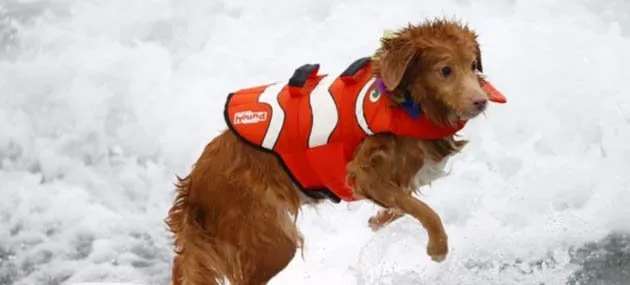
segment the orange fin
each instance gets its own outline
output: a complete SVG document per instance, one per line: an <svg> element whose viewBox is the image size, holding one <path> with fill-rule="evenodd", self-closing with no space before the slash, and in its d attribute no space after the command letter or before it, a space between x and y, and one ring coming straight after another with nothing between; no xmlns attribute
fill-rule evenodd
<svg viewBox="0 0 630 285"><path fill-rule="evenodd" d="M480 79L481 86L482 88L488 95L489 100L493 102L500 103L502 104L507 102L507 101L506 97L489 82L483 79Z"/></svg>

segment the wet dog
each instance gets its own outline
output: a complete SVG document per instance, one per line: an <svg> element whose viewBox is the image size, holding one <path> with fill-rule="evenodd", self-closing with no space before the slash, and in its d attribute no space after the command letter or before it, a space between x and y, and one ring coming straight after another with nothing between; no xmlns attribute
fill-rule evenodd
<svg viewBox="0 0 630 285"><path fill-rule="evenodd" d="M265 284L286 267L302 244L303 239L295 223L300 207L308 203L317 203L322 196L310 195L287 169L288 157L285 162L277 155L254 145L231 127L209 142L189 175L179 179L174 203L168 214L166 221L173 234L176 253L173 269L173 284L222 284L227 280L232 284ZM383 92L421 109L421 115L435 126L453 126L474 118L486 110L490 95L482 87L480 48L474 31L461 23L438 19L402 28L389 37L381 38L381 45L370 59L370 78L378 80L384 87ZM439 216L431 207L413 196L417 188L445 175L442 169L448 158L459 152L468 143L450 134L440 138L424 139L387 133L367 134L359 141L341 172L345 178L354 200L369 200L384 208L369 220L369 226L376 230L407 213L418 220L428 233L427 253L433 261L442 262L448 253L447 235ZM237 118L240 122L259 122L268 120L266 112L251 112ZM270 130L261 131L265 138L261 145L268 139ZM265 89L250 91L262 97Z"/></svg>

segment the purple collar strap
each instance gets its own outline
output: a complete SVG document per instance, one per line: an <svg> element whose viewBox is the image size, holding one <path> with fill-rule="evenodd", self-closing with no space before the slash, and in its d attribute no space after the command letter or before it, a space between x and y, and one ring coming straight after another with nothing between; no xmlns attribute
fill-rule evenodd
<svg viewBox="0 0 630 285"><path fill-rule="evenodd" d="M388 90L384 83L382 79L377 78L375 82L377 88L379 92L388 97L394 102L398 104L401 108L407 112L410 117L414 118L418 118L422 112L421 107L418 103L414 102L410 95L408 91L404 93L403 97L395 96L392 92Z"/></svg>

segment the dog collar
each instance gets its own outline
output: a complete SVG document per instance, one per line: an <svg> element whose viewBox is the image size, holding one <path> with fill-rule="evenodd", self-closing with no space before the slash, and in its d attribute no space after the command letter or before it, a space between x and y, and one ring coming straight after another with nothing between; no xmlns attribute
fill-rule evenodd
<svg viewBox="0 0 630 285"><path fill-rule="evenodd" d="M384 83L382 79L376 79L376 86L381 94L383 94L388 97L394 102L400 106L409 116L415 119L419 117L422 112L421 105L413 100L409 92L406 90L402 96L396 95L392 92L388 90Z"/></svg>

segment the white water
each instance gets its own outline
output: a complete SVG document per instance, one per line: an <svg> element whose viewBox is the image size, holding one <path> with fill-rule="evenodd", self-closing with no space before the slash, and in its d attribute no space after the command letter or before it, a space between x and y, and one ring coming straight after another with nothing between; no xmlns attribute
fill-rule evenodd
<svg viewBox="0 0 630 285"><path fill-rule="evenodd" d="M383 29L394 28L432 16L455 16L467 22L480 33L486 74L508 97L507 105L496 105L463 132L472 144L452 162L452 175L424 190L424 199L441 214L450 238L451 253L444 264L432 263L425 254L426 234L417 222L407 217L374 235L367 227L367 218L377 210L371 204L329 205L305 210L299 221L307 242L304 261L299 256L271 284L563 284L577 267L569 262L569 248L600 239L612 231L630 231L630 73L630 5L620 1L428 1L406 0L393 1L305 0L300 1L210 0L69 0L47 1L0 0L0 230L0 284L67 284L98 281L167 284L170 276L170 241L162 220L171 202L175 174L184 175L209 139L224 127L221 108L228 91L265 82L288 79L294 68L305 63L321 63L323 72L339 70L357 58L371 54ZM549 266L527 267L537 261ZM503 264L517 264L500 270Z"/></svg>

